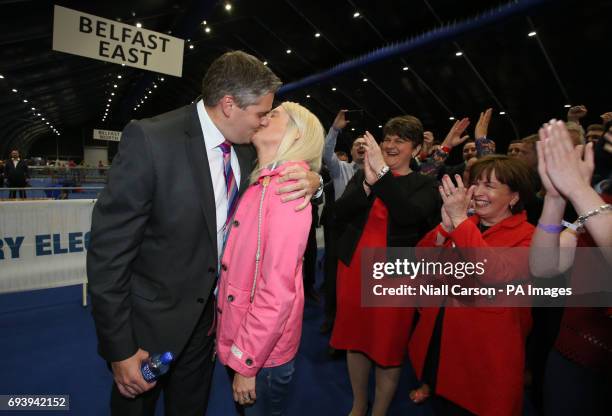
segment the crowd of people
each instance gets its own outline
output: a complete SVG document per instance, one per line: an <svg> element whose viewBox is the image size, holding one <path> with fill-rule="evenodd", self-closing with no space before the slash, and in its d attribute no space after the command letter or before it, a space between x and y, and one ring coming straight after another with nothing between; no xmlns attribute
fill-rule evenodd
<svg viewBox="0 0 612 416"><path fill-rule="evenodd" d="M495 308L461 307L461 300L451 297L439 308L365 308L361 306L361 248L368 247L418 246L423 247L531 247L532 251L546 248L546 255L531 255L531 266L528 258L510 261L499 255L477 285L492 286L530 279L563 275L572 265L565 250L554 259L550 248L585 246L610 247L612 235L611 199L612 137L612 113L601 115L603 124L589 125L586 136L578 121L587 113L584 105L569 109L567 122L551 120L538 133L509 143L506 155L496 154L496 143L487 134L492 112L490 108L481 113L472 139L464 134L470 123L467 118L456 121L443 141L437 143L412 115L394 118L385 125L380 148L368 132L354 143L365 148L364 157L352 150L353 162L343 161L332 151L339 133L346 126L345 111L339 112L327 136L324 156L335 188L342 190L332 205L334 220L325 222L326 232L335 237L325 247L327 265L337 263L337 276L326 266L326 292L336 292L336 311L327 312L323 332L333 327L331 347L347 351L347 362L354 398L351 415L365 415L368 408L367 393L369 369L374 364L376 392L371 414L384 416L393 396L405 351L420 383L408 396L416 403L429 402L437 415L522 415L525 390L530 392L531 405L544 414L607 414L612 407L606 393L612 386L612 308L567 308L559 321L535 308ZM456 166L445 163L453 147L462 146L463 162ZM399 120L413 124L414 129L397 130ZM584 224L585 232L578 234L569 223ZM402 157L402 174L393 168ZM554 334L550 340L537 331ZM334 299L334 293L326 293L326 299ZM604 272L609 274L610 256Z"/></svg>
<svg viewBox="0 0 612 416"><path fill-rule="evenodd" d="M224 54L212 63L203 78L201 100L151 119L132 121L126 126L105 187L94 207L87 267L93 315L102 358L107 361L114 378L110 402L112 415L152 415L162 390L167 415L201 415L206 413L215 357L226 367L238 415L286 415L288 393L300 341L305 295L313 294L309 251L316 222L315 206L326 200L320 221L325 233L324 287L325 321L320 331L330 334L330 353L345 351L353 397L351 416L385 415L396 394L430 406L439 415L521 415L528 390L535 407L544 414L608 414L611 408L612 308L566 308L551 339L539 336L543 317L530 307L461 307L462 300L449 295L439 307L363 307L361 296L363 250L379 247L495 248L558 249L557 256L531 255L519 260L495 255L488 270L475 284L484 287L571 274L572 260L558 253L586 246L611 247L612 230L611 205L612 113L603 114L601 125L580 126L586 107L571 107L567 122L550 120L537 133L509 143L506 154L488 133L493 109L480 113L472 138L468 137L469 118L458 119L441 142L413 115L400 115L385 122L380 138L366 132L351 144L350 155L336 150L337 138L348 123L346 110L339 111L327 135L317 117L299 103L284 102L273 108L274 94L282 84L276 75L255 57L239 51ZM152 352L171 351L176 358L168 374L151 384L142 379L139 366ZM410 391L397 391L400 374L404 366L412 366L419 383ZM454 148L461 148L462 162L453 166L447 162ZM376 380L374 402L367 398L371 370Z"/></svg>

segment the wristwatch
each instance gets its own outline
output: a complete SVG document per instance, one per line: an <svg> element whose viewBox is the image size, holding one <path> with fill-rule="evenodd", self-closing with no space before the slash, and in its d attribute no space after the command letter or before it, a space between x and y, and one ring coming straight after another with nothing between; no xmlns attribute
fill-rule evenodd
<svg viewBox="0 0 612 416"><path fill-rule="evenodd" d="M387 165L384 165L377 174L377 178L379 179L387 173L390 169Z"/></svg>
<svg viewBox="0 0 612 416"><path fill-rule="evenodd" d="M323 177L320 175L319 174L320 184L312 199L316 199L320 198L323 192L324 184Z"/></svg>

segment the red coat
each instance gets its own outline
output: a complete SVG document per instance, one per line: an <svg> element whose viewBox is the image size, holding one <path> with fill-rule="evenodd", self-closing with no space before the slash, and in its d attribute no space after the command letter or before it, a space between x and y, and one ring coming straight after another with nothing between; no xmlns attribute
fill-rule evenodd
<svg viewBox="0 0 612 416"><path fill-rule="evenodd" d="M529 308L508 308L446 307L442 327L439 363L435 393L478 415L522 415L523 378L525 363L525 340L531 328L531 316ZM493 226L482 234L477 226L479 220L478 216L472 216L457 227L444 244L448 247L454 242L457 247L529 247L534 229L526 220L527 215L523 212L512 216ZM409 343L409 355L417 376L421 376L439 308L421 308L419 321ZM494 278L500 283L522 276L528 276L528 261L521 262L519 267L510 267L502 258L494 264L489 264L488 270L492 266L492 273L487 273L490 284ZM433 247L438 230L437 226L417 244L422 247Z"/></svg>

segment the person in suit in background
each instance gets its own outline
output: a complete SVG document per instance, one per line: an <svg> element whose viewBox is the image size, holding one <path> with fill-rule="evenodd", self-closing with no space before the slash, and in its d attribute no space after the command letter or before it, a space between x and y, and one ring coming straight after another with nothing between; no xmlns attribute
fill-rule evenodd
<svg viewBox="0 0 612 416"><path fill-rule="evenodd" d="M28 186L29 172L27 161L20 159L20 155L18 150L11 150L11 158L5 162L4 171L4 175L6 179L7 185L10 188L24 188ZM17 198L17 194L19 194L19 198L25 199L27 197L25 189L13 190L9 191L9 198L13 199Z"/></svg>
<svg viewBox="0 0 612 416"><path fill-rule="evenodd" d="M163 389L166 415L201 415L206 413L213 367L215 301L213 294L226 230L240 192L245 190L255 159L255 152L249 141L256 131L267 124L275 93L281 84L277 76L257 58L240 51L224 53L211 64L202 81L202 99L192 104L149 119L130 122L123 131L118 153L108 174L108 183L94 207L87 267L93 314L99 342L99 353L110 364L114 377L111 399L111 413L118 415L153 415L159 395ZM283 170L284 180L295 180L279 191L288 193L282 200L305 198L297 208L305 207L319 184L319 176L302 168ZM171 351L176 357L168 374L155 383L147 384L140 372L141 363L149 357L149 352Z"/></svg>

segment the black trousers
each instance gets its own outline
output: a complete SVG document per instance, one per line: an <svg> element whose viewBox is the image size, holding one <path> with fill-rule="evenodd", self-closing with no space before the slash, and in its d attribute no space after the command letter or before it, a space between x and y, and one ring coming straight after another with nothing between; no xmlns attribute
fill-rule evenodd
<svg viewBox="0 0 612 416"><path fill-rule="evenodd" d="M338 262L337 251L337 237L338 232L335 226L331 224L326 224L324 227L325 253L324 262L324 281L323 285L325 304L324 312L326 321L331 324L334 322L336 313L337 304L336 293L337 271Z"/></svg>
<svg viewBox="0 0 612 416"><path fill-rule="evenodd" d="M200 416L205 415L207 407L214 366L214 333L208 335L214 320L214 299L212 295L184 350L173 364L169 372L158 380L156 387L133 399L123 397L119 392L115 383L113 383L110 402L112 415L121 416L143 416L154 415L156 406L160 393L164 392L164 401L165 415L172 416ZM148 351L152 354L164 351Z"/></svg>
<svg viewBox="0 0 612 416"><path fill-rule="evenodd" d="M10 190L9 193L9 199L16 199L17 197L17 193L19 193L19 198L25 199L27 198L25 190Z"/></svg>

